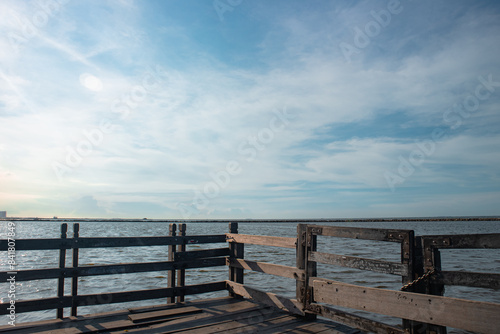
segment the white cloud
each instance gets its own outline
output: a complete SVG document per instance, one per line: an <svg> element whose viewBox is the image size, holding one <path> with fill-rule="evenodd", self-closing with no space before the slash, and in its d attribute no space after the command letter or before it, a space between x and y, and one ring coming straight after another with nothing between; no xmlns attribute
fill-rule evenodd
<svg viewBox="0 0 500 334"><path fill-rule="evenodd" d="M433 128L443 126L442 113L476 87L477 76L496 72L497 36L490 33L496 25L491 17L484 31L467 16L451 27L440 44L434 40L423 48L402 51L410 41L397 30L412 13L403 12L358 60L348 65L338 49L348 22L364 22L372 5L368 1L349 9L331 8L325 14L314 11L299 17L289 11L276 18L276 29L261 37L257 55L264 66L250 69L226 64L219 55L208 53L189 27L165 21L152 31L141 25L142 6L131 2L116 2L111 6L100 3L93 17L85 15L85 6L67 7L15 56L0 54L0 62L6 65L0 77L1 158L0 167L3 192L14 196L36 199L68 196L76 200L89 195L110 212L116 213L114 203L137 202L153 203L168 210L175 210L175 203L192 200L193 189L211 181L210 173L222 170L231 159L241 162L243 169L220 194L207 212L229 214L234 211L221 207L229 203L246 215L245 200L252 206L259 194L274 194L276 200L291 206L295 203L325 203L325 199L313 192L363 190L386 191L385 171L397 169L399 155L408 156L415 148L414 140L428 139ZM478 137L468 130L497 123L498 99L494 96L481 106L481 112L465 121L463 127L438 145L436 151L403 185L410 187L422 187L434 183L450 186L462 176L477 177L470 172L454 171L441 167L449 163L458 167L473 165L483 173L482 180L499 180L495 170L498 138L494 135ZM248 163L237 147L269 126L274 111L286 108L296 116L257 154L256 160ZM60 183L52 168L54 162L65 163L69 148L74 150L87 139L83 132L96 130L105 118L115 125L79 164L66 173ZM332 125L355 125L363 122L377 128L378 117L405 114L406 124L390 123L393 129L409 129L406 138L353 133L337 137L327 129ZM203 61L174 66L173 61L157 56L166 50L159 48L148 51L154 44L150 38L158 30L165 32L162 36L182 35L186 44L178 47L208 57ZM159 64L167 73L153 90L144 90L144 81ZM396 55L372 57L377 49L401 48ZM56 207L55 201L38 201L38 207ZM1 32L20 28L3 23ZM129 112L125 115L118 112L117 101ZM340 19L329 23L317 21L327 17ZM410 36L419 36L419 26L411 30ZM81 18L72 13L78 7L82 11ZM310 193L302 194L309 187L314 187ZM7 42L0 39L0 47Z"/></svg>

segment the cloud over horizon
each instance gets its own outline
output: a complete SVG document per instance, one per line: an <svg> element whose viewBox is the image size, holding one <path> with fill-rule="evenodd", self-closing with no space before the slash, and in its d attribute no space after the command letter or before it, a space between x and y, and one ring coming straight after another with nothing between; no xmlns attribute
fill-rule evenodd
<svg viewBox="0 0 500 334"><path fill-rule="evenodd" d="M58 216L183 218L287 218L461 215L499 215L497 204L500 199L499 151L500 61L500 6L494 1L463 2L359 1L347 4L324 1L245 1L222 14L211 2L117 1L7 1L0 3L0 191L0 209L17 216ZM357 51L346 56L345 45Z"/></svg>

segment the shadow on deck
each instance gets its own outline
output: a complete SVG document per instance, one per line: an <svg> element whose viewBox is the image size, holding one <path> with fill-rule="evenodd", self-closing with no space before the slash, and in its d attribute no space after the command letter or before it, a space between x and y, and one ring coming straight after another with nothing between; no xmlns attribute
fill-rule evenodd
<svg viewBox="0 0 500 334"><path fill-rule="evenodd" d="M285 311L244 299L229 297L210 299L150 307L142 307L119 311L20 324L15 327L9 326L0 327L0 333L8 332L18 334L51 333L55 334L100 333L199 333L205 334L212 333L339 333L348 334L361 333L360 331L331 321L319 320L307 320L303 317L295 316Z"/></svg>

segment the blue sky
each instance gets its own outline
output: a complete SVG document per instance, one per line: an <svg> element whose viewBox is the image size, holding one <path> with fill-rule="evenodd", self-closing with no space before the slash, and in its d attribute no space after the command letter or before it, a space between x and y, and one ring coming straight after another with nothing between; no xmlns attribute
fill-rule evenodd
<svg viewBox="0 0 500 334"><path fill-rule="evenodd" d="M89 1L65 0L18 1L0 1L0 208L15 216L194 218L287 218L499 215L500 189L500 4L495 1L307 1L279 0Z"/></svg>

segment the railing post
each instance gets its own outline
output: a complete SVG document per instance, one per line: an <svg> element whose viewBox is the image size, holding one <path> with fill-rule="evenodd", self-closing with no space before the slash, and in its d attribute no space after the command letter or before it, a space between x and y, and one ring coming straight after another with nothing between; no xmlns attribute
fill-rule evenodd
<svg viewBox="0 0 500 334"><path fill-rule="evenodd" d="M309 226L306 230L306 239L305 254L304 254L306 274L305 290L306 294L304 298L306 309L310 303L314 301L314 294L313 287L309 285L309 279L312 277L317 277L317 263L314 261L309 261L309 253L317 250L317 236ZM312 313L306 313L306 318L311 320L316 319L317 315Z"/></svg>
<svg viewBox="0 0 500 334"><path fill-rule="evenodd" d="M423 273L426 273L434 269L438 274L441 270L441 261L440 252L438 248L433 247L432 243L432 239L428 238L422 238L423 264ZM444 284L436 284L431 282L431 278L426 281L426 293L428 294L442 296L444 295ZM445 326L440 326L436 325L428 324L428 333L437 334L446 334L447 330Z"/></svg>
<svg viewBox="0 0 500 334"><path fill-rule="evenodd" d="M408 271L408 276L402 276L402 284L405 285L422 275L422 257L421 248L419 242L420 238L416 239L413 230L410 230L404 237L401 243L401 263L407 265ZM411 334L425 333L427 326L427 324L406 319L402 319L402 327ZM422 290L422 286L418 285L406 289L405 291L412 292L425 293L425 289Z"/></svg>
<svg viewBox="0 0 500 334"><path fill-rule="evenodd" d="M168 271L168 287L171 288L175 288L175 279L176 273L175 269L171 269L173 270ZM173 244L168 246L168 260L173 262L175 258L176 245ZM169 235L173 237L176 236L176 224L172 223L169 226ZM167 298L167 302L170 303L175 303L175 295Z"/></svg>
<svg viewBox="0 0 500 334"><path fill-rule="evenodd" d="M185 269L181 269L177 271L177 286L183 288L185 285ZM187 224L183 223L179 225L179 235L183 237L187 236L186 235L186 225ZM182 244L178 245L177 250L179 252L185 252L186 250L186 243L184 238ZM180 292L179 296L177 298L177 302L184 302L185 299L183 289L181 289Z"/></svg>
<svg viewBox="0 0 500 334"><path fill-rule="evenodd" d="M237 258L244 259L244 244L240 243L232 242L229 243L230 255L231 258ZM244 270L240 268L236 268L229 266L229 280L237 283L244 284ZM238 222L230 222L229 225L229 232L232 234L238 234ZM235 294L230 293L231 296L235 297Z"/></svg>
<svg viewBox="0 0 500 334"><path fill-rule="evenodd" d="M61 271L59 278L58 279L58 292L57 294L60 302L61 304L64 296L64 276ZM59 269L63 269L65 268L66 256L66 250L63 245L60 250L59 259ZM61 226L61 234L60 238L62 239L66 239L67 237L67 223L63 223ZM62 319L64 316L64 307L63 309L62 307L57 309L57 318Z"/></svg>
<svg viewBox="0 0 500 334"><path fill-rule="evenodd" d="M74 223L73 228L73 240L74 240L73 244L72 255L72 266L75 270L75 274L72 278L72 289L71 293L72 297L72 301L71 316L77 316L77 307L75 298L78 296L78 277L79 255L78 241L79 235L79 223Z"/></svg>
<svg viewBox="0 0 500 334"><path fill-rule="evenodd" d="M306 240L307 224L297 224L297 234L296 257L296 268L304 270L306 267ZM307 283L307 272L304 280L296 279L296 298L298 302L302 303L302 307L304 310L306 305Z"/></svg>

